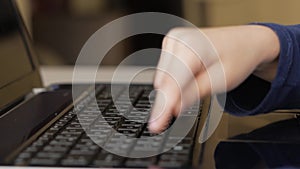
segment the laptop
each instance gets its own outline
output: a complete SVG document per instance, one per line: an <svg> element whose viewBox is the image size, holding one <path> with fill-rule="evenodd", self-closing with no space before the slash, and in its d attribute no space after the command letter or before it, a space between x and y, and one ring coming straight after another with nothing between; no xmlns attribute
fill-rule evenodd
<svg viewBox="0 0 300 169"><path fill-rule="evenodd" d="M149 132L147 125L151 104L155 99L149 95L153 90L152 84L131 84L129 88L130 103L125 101L125 84L118 84L114 86L115 91L111 92L111 84L77 84L73 86L69 84L57 84L46 87L42 86L37 58L34 54L34 50L14 0L5 0L0 2L1 13L0 36L1 56L0 105L1 109L0 126L1 141L0 146L0 157L2 165L23 166L81 167L122 167L120 168L158 166L179 168L184 166L192 168L193 150L196 144L196 129L199 123L200 109L193 106L186 111L194 112L184 118L181 129L177 128L163 134L154 134ZM195 123L184 138L180 139L177 135L192 119ZM91 101L91 87L95 90L96 102ZM113 103L113 95L121 106L121 110ZM74 100L72 96L72 87L78 94ZM35 92L37 88L43 89L39 92Z"/></svg>
<svg viewBox="0 0 300 169"><path fill-rule="evenodd" d="M1 0L0 5L0 90L0 163L2 167L11 167L15 166L56 168L60 167L93 168L272 168L288 166L300 167L298 156L300 149L299 143L300 139L299 121L297 113L273 113L250 117L235 117L228 114L224 114L219 126L210 138L204 143L199 142L200 132L208 115L211 104L210 98L200 102L200 107L192 106L183 112L181 117L173 121L179 120L181 125L173 128L170 122L170 131L163 134L153 134L149 132L146 124L154 97L148 97L153 90L152 84L130 84L129 89L130 103L122 101L125 83L114 85L115 93L110 92L112 84L104 83L94 85L86 84L56 84L44 87L41 80L37 58L34 53L34 49L14 1L8 0ZM183 138L177 136L186 126L192 126ZM112 99L113 95L121 105L121 110L117 108ZM79 94L73 102L72 88L77 90ZM91 88L95 91L96 101L91 101Z"/></svg>

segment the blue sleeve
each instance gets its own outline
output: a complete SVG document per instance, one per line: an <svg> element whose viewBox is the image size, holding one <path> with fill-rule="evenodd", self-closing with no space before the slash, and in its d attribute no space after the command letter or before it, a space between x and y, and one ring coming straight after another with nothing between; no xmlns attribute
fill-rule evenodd
<svg viewBox="0 0 300 169"><path fill-rule="evenodd" d="M255 24L270 27L277 35L280 42L280 54L279 56L277 73L275 79L270 83L252 75L236 89L227 93L225 108L225 111L239 116L266 113L278 109L295 109L300 108L300 25L295 25L287 26L269 23L255 23Z"/></svg>

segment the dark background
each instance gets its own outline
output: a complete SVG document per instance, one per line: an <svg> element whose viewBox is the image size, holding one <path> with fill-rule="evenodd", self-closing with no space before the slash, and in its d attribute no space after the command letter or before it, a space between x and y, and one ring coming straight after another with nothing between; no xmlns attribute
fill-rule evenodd
<svg viewBox="0 0 300 169"><path fill-rule="evenodd" d="M76 7L75 4L71 5L73 0L34 0L33 16L32 25L33 36L36 43L44 57L39 58L42 64L74 64L82 46L91 35L102 26L111 21L125 15L140 12L162 12L171 14L182 17L182 4L181 0L146 1L136 0L98 0L99 2L94 3L99 6L91 8L93 10L84 10L84 5ZM101 63L108 65L116 65L125 57L136 51L147 48L160 48L163 36L151 34L144 34L131 37L122 41L112 48L110 52L106 55L104 61ZM138 62L138 64L145 65L155 65L159 56L150 56L146 60ZM88 3L90 0L84 2Z"/></svg>

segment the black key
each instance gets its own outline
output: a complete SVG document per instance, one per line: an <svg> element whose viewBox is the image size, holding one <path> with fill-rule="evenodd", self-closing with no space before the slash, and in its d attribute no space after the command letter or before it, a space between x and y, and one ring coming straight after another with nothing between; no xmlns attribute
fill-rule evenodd
<svg viewBox="0 0 300 169"><path fill-rule="evenodd" d="M22 153L18 155L18 156L14 162L14 164L19 165L25 165L27 162L29 160L33 157L34 153L24 152L22 152Z"/></svg>
<svg viewBox="0 0 300 169"><path fill-rule="evenodd" d="M78 137L80 136L81 132L75 132L72 134L60 134L55 137L55 140L62 141L75 142Z"/></svg>
<svg viewBox="0 0 300 169"><path fill-rule="evenodd" d="M138 157L146 155L150 156L158 153L161 148L162 145L164 140L163 137L157 136L156 137L158 138L151 137L143 138L139 138L137 141L137 142L132 149L131 153L130 151L130 156L134 157Z"/></svg>
<svg viewBox="0 0 300 169"><path fill-rule="evenodd" d="M174 153L170 152L167 152L160 156L160 160L164 160L166 161L170 160L171 162L171 160L176 161L178 161L182 163L185 163L189 161L189 155L181 154Z"/></svg>
<svg viewBox="0 0 300 169"><path fill-rule="evenodd" d="M120 133L114 133L111 137L107 142L105 145L105 146L109 146L113 148L120 149L126 149L130 147L135 141L135 139L129 138Z"/></svg>
<svg viewBox="0 0 300 169"><path fill-rule="evenodd" d="M191 150L192 146L191 144L177 144L177 145L166 143L165 147L164 148L165 151L170 149L173 153L174 152L182 154L189 154Z"/></svg>
<svg viewBox="0 0 300 169"><path fill-rule="evenodd" d="M20 154L19 153L18 158L23 159L28 159L32 157L33 155L33 153L25 152L24 152Z"/></svg>
<svg viewBox="0 0 300 169"><path fill-rule="evenodd" d="M70 146L74 143L72 142L62 140L58 141L59 140L52 140L49 144L49 145L56 146Z"/></svg>
<svg viewBox="0 0 300 169"><path fill-rule="evenodd" d="M110 166L116 167L121 166L121 165L124 160L124 158L123 157L112 154L103 150L104 151L101 151L99 155L97 157L93 162L94 165L100 167L112 167Z"/></svg>
<svg viewBox="0 0 300 169"><path fill-rule="evenodd" d="M87 146L85 147L94 146L99 146L93 141L95 140L90 140L92 139L88 136L84 134L77 143L76 146L78 145L79 146Z"/></svg>
<svg viewBox="0 0 300 169"><path fill-rule="evenodd" d="M158 165L162 167L173 167L171 168L182 167L188 165L190 162L189 158L190 154L181 154L183 153L178 154L178 152L175 152L172 151L165 153L162 155L161 154Z"/></svg>
<svg viewBox="0 0 300 169"><path fill-rule="evenodd" d="M28 159L18 158L14 161L15 166L16 165L22 165L22 166L27 164Z"/></svg>
<svg viewBox="0 0 300 169"><path fill-rule="evenodd" d="M53 146L47 145L49 146L44 147L43 151L48 152L57 152L64 153L68 151L69 147L61 146Z"/></svg>
<svg viewBox="0 0 300 169"><path fill-rule="evenodd" d="M125 163L125 166L130 167L148 167L155 163L155 158L151 157L147 158L132 158L128 159Z"/></svg>
<svg viewBox="0 0 300 169"><path fill-rule="evenodd" d="M191 147L193 143L193 139L190 137L180 138L182 137L176 137L171 136L167 137L167 138L165 147L169 147L170 148L176 145L180 145L184 144L182 145L187 146L190 148Z"/></svg>
<svg viewBox="0 0 300 169"><path fill-rule="evenodd" d="M75 145L69 153L71 155L93 155L97 153L99 149L99 146L95 144L90 145L78 143L78 144Z"/></svg>
<svg viewBox="0 0 300 169"><path fill-rule="evenodd" d="M24 152L33 153L37 152L39 149L40 148L33 146L29 146L31 147L26 148Z"/></svg>
<svg viewBox="0 0 300 169"><path fill-rule="evenodd" d="M57 164L58 160L54 159L44 158L32 158L34 159L30 160L29 164L32 165L53 165Z"/></svg>
<svg viewBox="0 0 300 169"><path fill-rule="evenodd" d="M65 158L60 161L61 165L66 166L87 166L89 163L91 159L91 156L74 155L73 155L70 155Z"/></svg>
<svg viewBox="0 0 300 169"><path fill-rule="evenodd" d="M182 164L181 162L172 160L163 160L159 162L158 165L158 166L162 167L171 168L180 168L186 164Z"/></svg>
<svg viewBox="0 0 300 169"><path fill-rule="evenodd" d="M42 158L57 159L62 158L63 154L62 153L48 152L40 152L36 154L36 157L41 158Z"/></svg>

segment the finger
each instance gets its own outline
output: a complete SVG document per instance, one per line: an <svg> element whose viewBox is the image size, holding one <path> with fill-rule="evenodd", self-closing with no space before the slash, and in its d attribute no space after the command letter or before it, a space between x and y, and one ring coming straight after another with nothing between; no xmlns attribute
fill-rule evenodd
<svg viewBox="0 0 300 169"><path fill-rule="evenodd" d="M183 110L188 107L194 104L195 102L217 93L225 92L227 89L227 83L225 75L225 69L221 62L220 63L216 63L207 68L203 67L201 72L198 74L196 76L193 80L191 80L184 90L182 92L182 98L181 103L177 102L176 104L182 104L181 111L173 112L174 116L179 116L182 111Z"/></svg>
<svg viewBox="0 0 300 169"><path fill-rule="evenodd" d="M173 116L179 114L177 113L181 111L181 102L182 88L179 84L176 79L173 78L168 75L164 75L165 77L169 77L164 79L165 84L169 84L167 85L163 85L162 87L158 87L158 92L156 98L155 103L151 112L151 117L149 121L149 128L151 132L158 133L162 131L167 127L168 127L170 120ZM188 74L181 71L180 73L183 73L183 75ZM195 93L190 93L191 95L195 95Z"/></svg>
<svg viewBox="0 0 300 169"><path fill-rule="evenodd" d="M154 83L161 83L161 82L163 78L163 72L159 70L165 70L167 68L171 61L173 56L170 54L173 49L174 43L176 43L173 38L170 37L170 35L166 35L164 38L162 46L162 53L161 53L157 68L157 70L155 76Z"/></svg>
<svg viewBox="0 0 300 169"><path fill-rule="evenodd" d="M192 72L196 73L201 62L200 53L207 53L208 56L212 50L206 48L206 46L210 45L209 41L207 40L205 35L197 29L193 28L177 28L170 31L163 40L163 44L161 56L158 65L158 69L165 70L172 65L171 61L172 61L174 56L180 59L182 59L183 63L187 62L186 64L191 67ZM164 79L164 75L161 71L157 71L156 74L154 83L160 83ZM205 59L207 65L211 59ZM177 70L181 68L174 65ZM189 34L193 35L195 36L190 36Z"/></svg>
<svg viewBox="0 0 300 169"><path fill-rule="evenodd" d="M155 87L159 91L154 105L151 114L149 129L153 132L157 133L162 131L168 126L170 118L172 118L174 114L172 113L180 111L181 107L177 100L181 100L181 90L188 82L193 76L192 72L190 71L189 66L185 65L178 57L173 57L171 62L170 67L171 68L167 67L167 70L161 70L162 74L162 79L160 83L156 83Z"/></svg>
<svg viewBox="0 0 300 169"><path fill-rule="evenodd" d="M201 65L201 61L195 53L185 44L178 40L175 39L171 41L173 46L171 50L166 51L162 50L162 56L169 56L169 64L164 67L158 67L158 70L159 74L157 74L155 79L156 79L154 84L156 88L161 87L163 88L168 85L174 80L180 88L184 88L189 81L190 79L194 78L194 74L198 73L200 70Z"/></svg>
<svg viewBox="0 0 300 169"><path fill-rule="evenodd" d="M170 60L168 60L168 65L164 65L164 67L159 67L171 74L173 78L180 82L182 87L185 87L186 83L192 78L193 78L192 74L197 74L200 70L200 66L201 68L203 64L207 67L214 63L218 58L218 54L212 44L207 37L207 36L202 33L199 29L187 28L183 28L178 31L172 31L176 33L171 33L167 39L165 46L168 47L162 50L162 55L169 56ZM162 83L163 79L165 78L163 73L160 72L155 79L155 83ZM180 73L184 71L186 73ZM191 73L187 73L190 71Z"/></svg>
<svg viewBox="0 0 300 169"><path fill-rule="evenodd" d="M160 73L156 75L155 82L155 88L161 90L164 94L165 92L166 102L164 110L162 110L160 103L156 102L153 107L150 120L154 122L148 126L152 132L159 132L163 130L168 123L171 117L174 115L176 116L181 110L181 97L183 89L190 83L191 79L195 79L194 75L198 73L201 69L201 60L199 56L187 45L188 43L173 39L167 48L165 48L169 51L163 51L162 56L169 56L168 64L164 63L161 67ZM203 61L207 63L213 63L211 58L216 59L211 57ZM161 100L162 95L158 95L156 100ZM187 92L187 95L193 96L196 94ZM211 52L207 54L209 57L213 53L215 52ZM173 54L174 56L167 54L163 53L166 52ZM195 42L188 41L194 43L190 46L195 46ZM187 41L191 39L186 39ZM195 100L194 98L190 100ZM208 46L207 45L202 46Z"/></svg>
<svg viewBox="0 0 300 169"><path fill-rule="evenodd" d="M157 93L154 105L152 109L150 119L148 123L149 125L149 130L152 132L157 133L161 132L168 127L170 120L173 116L172 112L174 112L174 107L175 109L178 100L173 98L178 98L177 93L178 92L174 92L174 90L178 90L174 85L170 85L169 87L164 89L162 88L158 90L157 89Z"/></svg>
<svg viewBox="0 0 300 169"><path fill-rule="evenodd" d="M166 104L164 110L162 110L165 115L167 116L160 116L161 118L159 122L153 125L156 125L154 126L150 126L150 131L157 133L161 132L161 131L167 127L168 122L172 116L179 116L182 111L186 108L192 105L201 98L203 98L209 96L211 92L211 80L209 75L206 70L198 74L193 80L189 81L189 84L181 91L179 96L174 94L174 92L170 92L173 90L169 90L169 93L168 93L164 96L172 98L172 103ZM157 99L160 103L161 102L160 95L158 95ZM157 113L157 109L156 108L153 112Z"/></svg>
<svg viewBox="0 0 300 169"><path fill-rule="evenodd" d="M162 68L163 67L158 68L160 73L155 76L161 76L155 82L155 88L159 90L163 93L166 100L165 108L162 110L163 106L161 102L162 98L162 95L157 95L157 98L152 110L151 115L149 129L153 132L161 132L169 123L170 118L178 112L180 112L181 108L180 102L181 98L181 91L186 85L190 80L194 78L194 73L192 72L197 72L201 64L199 60L195 55L192 50L188 48L185 44L181 44L176 40L172 40L172 50L166 51L162 51L162 56L170 56L169 64ZM178 56L171 56L174 55L176 54ZM190 69L192 67L193 71Z"/></svg>
<svg viewBox="0 0 300 169"><path fill-rule="evenodd" d="M193 105L195 102L200 100L200 94L198 85L196 81L196 79L195 79L191 81L187 87L186 85L186 87L182 93L182 99L180 100L179 99L177 104L182 104L181 105L181 107L176 109L174 113L173 111L174 116L178 117L181 113L182 112L187 108ZM180 103L178 102L180 101Z"/></svg>

